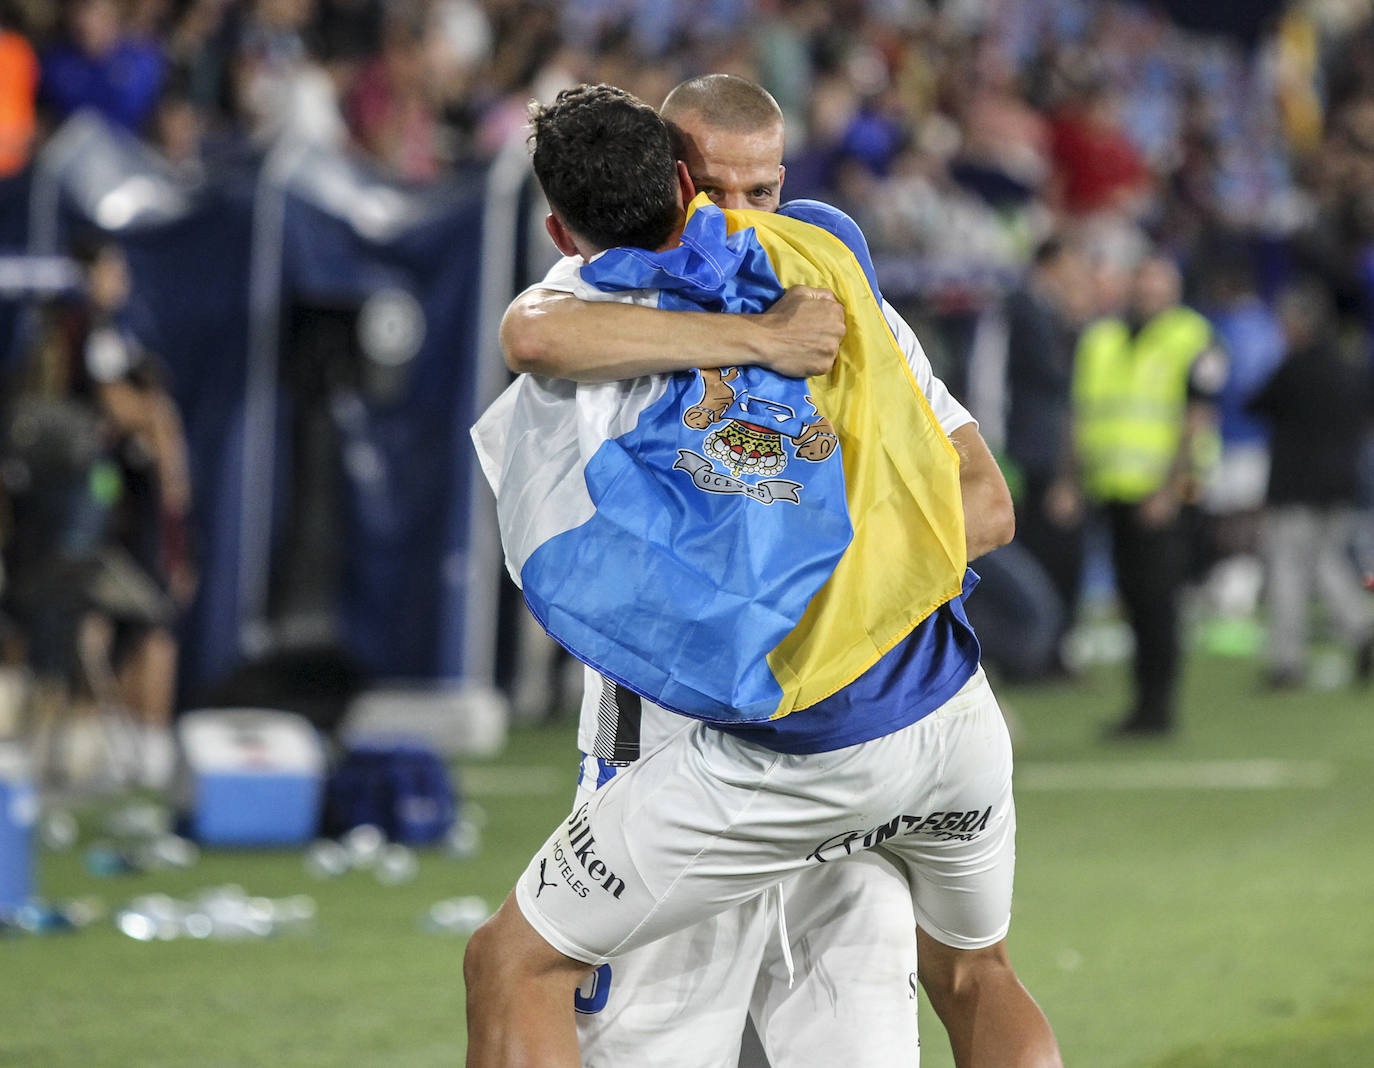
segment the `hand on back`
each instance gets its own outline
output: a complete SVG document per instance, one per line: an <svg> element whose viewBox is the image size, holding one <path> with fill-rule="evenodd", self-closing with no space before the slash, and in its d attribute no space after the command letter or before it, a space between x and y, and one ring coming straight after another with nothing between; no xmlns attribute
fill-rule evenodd
<svg viewBox="0 0 1374 1068"><path fill-rule="evenodd" d="M759 320L769 328L770 337L760 364L788 377L804 378L829 373L846 330L844 308L829 290L796 285L789 289Z"/></svg>

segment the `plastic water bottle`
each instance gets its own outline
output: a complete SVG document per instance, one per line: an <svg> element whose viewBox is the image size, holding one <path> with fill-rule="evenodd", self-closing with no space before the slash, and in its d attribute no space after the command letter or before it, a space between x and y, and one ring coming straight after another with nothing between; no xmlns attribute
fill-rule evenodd
<svg viewBox="0 0 1374 1068"><path fill-rule="evenodd" d="M354 827L344 834L341 841L350 858L350 866L355 869L372 867L377 861L386 842L386 836L380 828L371 824L361 824Z"/></svg>
<svg viewBox="0 0 1374 1068"><path fill-rule="evenodd" d="M55 852L65 851L73 847L79 835L78 823L71 813L63 809L50 809L44 811L39 818L39 838L45 849Z"/></svg>
<svg viewBox="0 0 1374 1068"><path fill-rule="evenodd" d="M469 860L481 852L482 838L480 826L469 819L465 816L455 823L446 836L445 845L447 853L457 860Z"/></svg>
<svg viewBox="0 0 1374 1068"><path fill-rule="evenodd" d="M397 885L414 880L418 871L418 860L414 851L402 844L392 843L382 848L375 865L375 875L378 881L384 885Z"/></svg>
<svg viewBox="0 0 1374 1068"><path fill-rule="evenodd" d="M198 862L200 855L199 847L192 841L170 833L166 833L141 844L133 851L132 860L137 870L189 869Z"/></svg>
<svg viewBox="0 0 1374 1068"><path fill-rule="evenodd" d="M341 844L331 839L319 839L312 843L305 853L304 864L308 873L317 878L323 879L341 876L351 868L351 860L348 850Z"/></svg>
<svg viewBox="0 0 1374 1068"><path fill-rule="evenodd" d="M116 912L115 921L117 928L128 937L145 942L185 939L200 940L257 940L280 934L308 932L317 913L317 906L313 899L303 894L276 899L250 895L238 884L227 884L205 889L192 900L175 899L165 894L141 894Z"/></svg>
<svg viewBox="0 0 1374 1068"><path fill-rule="evenodd" d="M153 838L170 833L172 821L170 810L165 806L148 801L131 801L115 809L104 821L104 828L107 834L117 838Z"/></svg>
<svg viewBox="0 0 1374 1068"><path fill-rule="evenodd" d="M430 907L422 921L422 928L433 933L469 935L492 914L484 898L476 896L462 896L439 901Z"/></svg>

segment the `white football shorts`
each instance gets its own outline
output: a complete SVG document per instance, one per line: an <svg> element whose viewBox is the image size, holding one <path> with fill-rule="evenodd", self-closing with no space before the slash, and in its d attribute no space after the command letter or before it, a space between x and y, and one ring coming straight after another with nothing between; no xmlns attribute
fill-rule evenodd
<svg viewBox="0 0 1374 1068"><path fill-rule="evenodd" d="M798 1068L803 1065L852 1063L917 1068L919 1062L915 923L906 879L879 851L866 851L846 863L819 865L736 907L601 964L576 996L578 1037L584 1065L594 1068ZM600 737L620 735L606 720L603 680L588 668L581 745L588 753L600 748ZM637 702L642 739L650 749L684 728L689 721L645 702ZM589 800L600 771L595 757L587 756L575 806ZM754 1031L741 1046L746 1011L753 1019Z"/></svg>
<svg viewBox="0 0 1374 1068"><path fill-rule="evenodd" d="M879 849L905 874L915 918L930 935L957 948L975 948L999 942L1008 928L1013 877L1015 816L1011 789L1012 747L999 709L981 669L958 694L918 723L882 738L823 754L782 755L691 721L576 808L539 850L516 885L517 901L528 921L560 952L593 965L614 964L613 958L743 904L794 875L842 863L869 849Z"/></svg>
<svg viewBox="0 0 1374 1068"><path fill-rule="evenodd" d="M907 882L888 859L873 850L842 864L827 865L802 873L739 906L601 964L575 998L579 1043L586 1068L737 1068L746 1012L751 1016L771 1068L819 1064L867 1064L898 1068L919 1066L915 928Z"/></svg>

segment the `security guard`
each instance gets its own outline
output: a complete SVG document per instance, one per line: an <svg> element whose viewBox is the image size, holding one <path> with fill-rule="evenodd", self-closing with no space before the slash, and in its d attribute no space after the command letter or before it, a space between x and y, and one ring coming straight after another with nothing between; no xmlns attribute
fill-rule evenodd
<svg viewBox="0 0 1374 1068"><path fill-rule="evenodd" d="M1085 330L1077 349L1072 393L1077 458L1083 492L1104 512L1111 531L1113 564L1119 597L1135 639L1134 704L1110 733L1116 736L1160 736L1173 730L1180 659L1180 595L1187 569L1183 508L1195 499L1200 473L1216 453L1215 401L1226 375L1226 362L1204 317L1180 304L1181 280L1175 264L1156 252L1136 267L1128 311L1123 317L1102 319Z"/></svg>

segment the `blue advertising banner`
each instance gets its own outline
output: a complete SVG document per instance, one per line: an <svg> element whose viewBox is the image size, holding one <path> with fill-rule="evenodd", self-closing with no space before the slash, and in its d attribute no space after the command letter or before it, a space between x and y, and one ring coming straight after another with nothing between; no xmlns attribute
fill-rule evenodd
<svg viewBox="0 0 1374 1068"><path fill-rule="evenodd" d="M246 660L272 650L274 613L301 550L330 562L319 570L332 642L370 678L454 679L462 675L474 462L466 434L478 411L478 343L483 201L479 182L417 190L395 186L341 157L303 150L234 162L195 186L174 183L135 141L83 118L53 138L33 172L0 184L0 264L10 257L17 277L33 278L33 265L60 254L69 235L94 226L116 239L128 256L134 284L128 327L164 363L187 433L195 498L193 519L200 581L196 599L182 622L182 689L194 694L212 689ZM9 366L26 355L25 309L37 294L0 286L0 361ZM300 420L315 417L331 455L301 448ZM308 512L309 501L327 503L329 512Z"/></svg>

